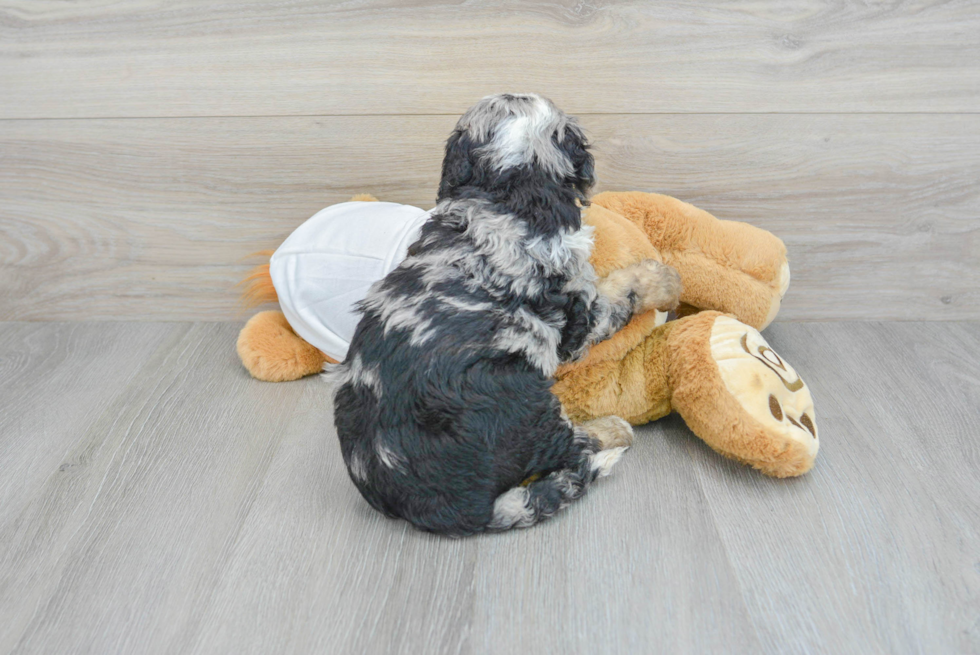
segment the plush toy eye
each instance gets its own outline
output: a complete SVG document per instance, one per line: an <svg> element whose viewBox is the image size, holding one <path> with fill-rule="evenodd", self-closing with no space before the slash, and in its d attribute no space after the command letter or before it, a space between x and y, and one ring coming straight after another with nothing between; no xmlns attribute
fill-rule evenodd
<svg viewBox="0 0 980 655"><path fill-rule="evenodd" d="M781 421L783 418L783 413L778 400L774 395L769 395L769 405L771 413L776 420Z"/></svg>

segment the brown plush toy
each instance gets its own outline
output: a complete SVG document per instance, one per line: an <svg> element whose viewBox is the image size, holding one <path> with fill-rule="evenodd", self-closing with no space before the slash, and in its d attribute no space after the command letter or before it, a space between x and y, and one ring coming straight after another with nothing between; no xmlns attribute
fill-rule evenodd
<svg viewBox="0 0 980 655"><path fill-rule="evenodd" d="M559 368L553 390L573 420L582 421L618 414L636 426L678 411L692 431L716 451L777 478L800 475L811 469L820 444L810 392L793 368L774 352L758 332L774 319L790 281L785 245L770 233L747 224L722 220L677 199L655 193L599 193L583 211L584 222L596 228L592 262L598 277L650 257L677 268L684 286L677 320L664 322L664 315L653 311L638 316L611 338L593 347L585 359ZM237 349L244 365L255 378L271 381L293 380L317 372L334 360L298 336L281 311L265 311L254 316L241 331ZM251 275L245 299L253 303L277 300L266 265Z"/></svg>

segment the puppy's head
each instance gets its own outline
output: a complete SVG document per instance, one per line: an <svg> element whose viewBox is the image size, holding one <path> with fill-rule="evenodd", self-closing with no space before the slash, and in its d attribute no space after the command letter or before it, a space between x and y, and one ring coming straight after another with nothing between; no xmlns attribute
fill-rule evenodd
<svg viewBox="0 0 980 655"><path fill-rule="evenodd" d="M538 177L572 188L583 201L594 182L594 163L585 135L574 119L566 115L549 100L535 94L500 94L483 98L460 118L447 143L439 192L439 200L454 197L460 188L469 186L487 190L494 190L522 176Z"/></svg>

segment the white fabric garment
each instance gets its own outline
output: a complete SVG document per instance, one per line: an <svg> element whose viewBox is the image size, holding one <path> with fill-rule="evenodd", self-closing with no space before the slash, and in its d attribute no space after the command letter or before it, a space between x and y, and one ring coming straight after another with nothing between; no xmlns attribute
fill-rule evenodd
<svg viewBox="0 0 980 655"><path fill-rule="evenodd" d="M416 240L430 213L416 207L387 202L367 202L353 201L330 206L320 211L297 228L274 253L270 261L270 274L283 312L290 325L299 336L339 362L344 360L360 316L354 312L354 305L365 297L371 285L397 267L406 256L408 247Z"/></svg>

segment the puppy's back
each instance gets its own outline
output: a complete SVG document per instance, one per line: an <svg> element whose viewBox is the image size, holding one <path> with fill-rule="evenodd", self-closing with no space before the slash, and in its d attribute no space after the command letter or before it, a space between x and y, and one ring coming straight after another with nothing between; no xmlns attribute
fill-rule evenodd
<svg viewBox="0 0 980 655"><path fill-rule="evenodd" d="M599 442L566 420L550 388L565 337L591 325L588 309L596 294L588 258L589 238L581 238L580 205L592 180L592 159L580 128L546 99L528 94L487 97L463 116L447 143L438 203L407 259L369 292L347 359L339 368L334 418L351 478L368 502L385 514L404 518L423 529L452 534L530 525L550 515L581 494L593 479L608 470L615 457L599 456ZM574 310L576 325L569 331L568 312Z"/></svg>

